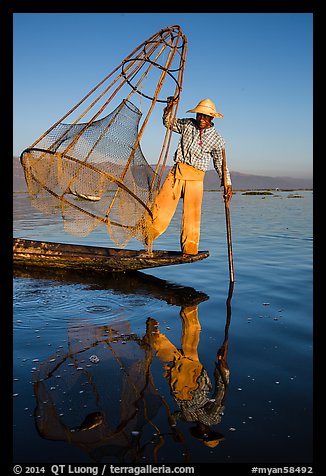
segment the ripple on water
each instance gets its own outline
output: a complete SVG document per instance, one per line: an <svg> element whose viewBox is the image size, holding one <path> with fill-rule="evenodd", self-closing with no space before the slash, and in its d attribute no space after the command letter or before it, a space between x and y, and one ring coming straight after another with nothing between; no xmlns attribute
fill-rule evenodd
<svg viewBox="0 0 326 476"><path fill-rule="evenodd" d="M34 329L38 326L50 325L51 328L61 329L74 321L91 318L93 323L99 323L110 320L122 314L124 310L124 305L120 296L105 296L105 301L110 300L110 305L96 302L100 297L96 292L90 294L88 290L82 285L70 285L49 281L21 279L18 278L14 280L14 329Z"/></svg>
<svg viewBox="0 0 326 476"><path fill-rule="evenodd" d="M98 313L109 313L112 311L112 307L111 306L96 305L92 306L86 307L86 312L90 313L94 314L93 313L97 314Z"/></svg>
<svg viewBox="0 0 326 476"><path fill-rule="evenodd" d="M99 325L119 319L125 319L130 313L139 314L139 308L143 308L144 304L149 304L150 299L145 296L127 296L123 294L116 293L111 290L90 290L87 285L66 283L47 280L38 280L22 278L14 278L14 330L44 330L45 327L59 330L67 327L83 325L91 320L92 324Z"/></svg>

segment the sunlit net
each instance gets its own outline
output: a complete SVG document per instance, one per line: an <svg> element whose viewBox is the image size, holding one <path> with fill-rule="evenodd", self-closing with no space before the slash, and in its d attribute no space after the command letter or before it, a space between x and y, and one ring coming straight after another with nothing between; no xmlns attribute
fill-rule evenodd
<svg viewBox="0 0 326 476"><path fill-rule="evenodd" d="M178 26L171 26L160 31L141 44L126 59L95 87L75 106L20 155L25 177L33 205L44 213L61 213L65 231L71 235L86 236L100 225L105 225L112 241L119 247L124 247L132 237L148 245L151 241L149 226L151 222L151 207L161 184L161 180L168 155L172 131L166 129L162 145L158 149L156 158L149 163L144 156L140 143L151 115L158 103L165 103L168 95L175 98L172 114L176 114L182 87L187 45L187 41Z"/></svg>

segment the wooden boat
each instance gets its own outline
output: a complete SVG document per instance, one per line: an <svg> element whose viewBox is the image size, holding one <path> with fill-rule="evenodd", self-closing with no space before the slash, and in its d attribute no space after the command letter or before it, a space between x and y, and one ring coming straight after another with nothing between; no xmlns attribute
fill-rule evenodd
<svg viewBox="0 0 326 476"><path fill-rule="evenodd" d="M13 243L13 264L25 267L59 268L80 271L93 271L102 273L111 272L122 272L173 265L190 263L202 260L210 255L208 251L201 251L196 255L183 255L181 251L170 251L154 250L150 256L143 250L133 250L83 245L37 241L18 238L14 238Z"/></svg>

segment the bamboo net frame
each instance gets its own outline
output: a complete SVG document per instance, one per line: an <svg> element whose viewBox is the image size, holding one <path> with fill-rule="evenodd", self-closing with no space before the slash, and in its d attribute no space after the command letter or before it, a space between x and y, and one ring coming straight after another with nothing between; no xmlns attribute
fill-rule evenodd
<svg viewBox="0 0 326 476"><path fill-rule="evenodd" d="M188 41L178 25L172 25L157 32L138 46L109 74L94 87L74 106L27 148L20 155L33 205L47 213L61 212L65 230L69 233L86 236L101 224L105 224L110 237L119 247L123 247L133 237L145 243L149 242L147 228L152 217L151 206L160 187L172 137L172 130L166 129L161 148L151 166L145 158L140 143L156 108L161 103L165 103L168 96L174 96L172 116L176 116L182 89ZM134 103L141 100L141 111Z"/></svg>

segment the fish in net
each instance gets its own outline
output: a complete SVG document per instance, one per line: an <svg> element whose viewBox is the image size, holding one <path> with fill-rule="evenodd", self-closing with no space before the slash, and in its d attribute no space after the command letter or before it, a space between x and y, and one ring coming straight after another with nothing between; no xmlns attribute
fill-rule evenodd
<svg viewBox="0 0 326 476"><path fill-rule="evenodd" d="M37 147L24 152L22 159L27 178L28 190L32 197L32 204L45 213L61 212L65 229L69 234L85 236L92 232L100 223L105 223L113 241L121 243L127 242L137 231L136 226L146 210L150 217L150 211L147 205L151 200L151 184L156 174L146 160L138 144L127 168L125 162L125 157L129 155L138 134L138 125L141 115L140 111L129 101L125 100L110 114L92 124L77 140L68 154L64 154L65 143L74 139L78 134L83 126L60 123L46 136L40 142ZM63 135L64 139L58 140Z"/></svg>
<svg viewBox="0 0 326 476"><path fill-rule="evenodd" d="M166 130L161 149L154 164L150 165L143 154L140 142L157 103L167 102L164 98L172 95L174 99L174 118L177 111L183 80L187 41L179 26L171 26L160 31L141 44L126 59L95 87L73 108L20 155L32 204L46 214L61 213L65 232L73 235L87 236L100 225L105 225L112 241L119 247L125 247L131 238L136 238L150 249L152 245L150 231L152 216L151 208L159 190L168 154L172 131ZM140 99L139 107L131 99L134 94ZM171 79L173 89L171 93Z"/></svg>

